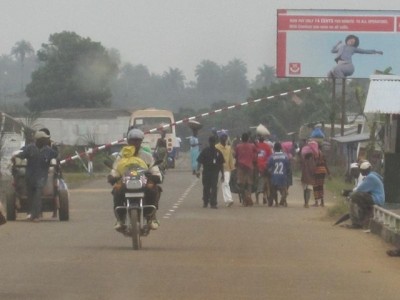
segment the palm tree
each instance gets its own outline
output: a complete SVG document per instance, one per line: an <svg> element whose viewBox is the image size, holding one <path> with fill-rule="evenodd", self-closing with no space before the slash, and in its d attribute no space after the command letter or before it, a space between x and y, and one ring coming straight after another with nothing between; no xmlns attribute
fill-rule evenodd
<svg viewBox="0 0 400 300"><path fill-rule="evenodd" d="M222 68L216 63L212 61L208 60L203 60L200 64L196 66L195 73L197 80L197 89L200 94L204 99L208 98L208 102L211 103L217 100L219 94L220 96L222 78L223 76L222 72Z"/></svg>
<svg viewBox="0 0 400 300"><path fill-rule="evenodd" d="M11 51L11 55L13 55L20 61L21 67L21 93L24 89L23 75L24 73L24 64L25 58L26 56L34 54L34 50L30 42L24 40L20 40L22 41L17 42Z"/></svg>
<svg viewBox="0 0 400 300"><path fill-rule="evenodd" d="M236 58L230 61L229 61L227 65L222 67L223 75L222 81L224 96L224 98L232 98L236 100L245 98L248 94L247 67L245 63L241 60Z"/></svg>
<svg viewBox="0 0 400 300"><path fill-rule="evenodd" d="M176 68L171 68L170 66L169 70L163 73L163 79L166 86L168 90L178 93L182 92L184 88L184 83L185 77L183 73L180 69Z"/></svg>
<svg viewBox="0 0 400 300"><path fill-rule="evenodd" d="M253 83L252 84L252 88L255 89L260 89L264 87L268 87L273 83L277 81L276 75L275 74L276 72L274 67L268 66L264 64L263 67L258 68L258 73Z"/></svg>

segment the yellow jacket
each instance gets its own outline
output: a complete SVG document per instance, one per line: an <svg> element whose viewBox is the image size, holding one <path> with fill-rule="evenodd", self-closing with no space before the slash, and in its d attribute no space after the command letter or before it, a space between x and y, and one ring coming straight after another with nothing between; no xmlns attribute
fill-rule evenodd
<svg viewBox="0 0 400 300"><path fill-rule="evenodd" d="M145 169L148 169L148 167L144 160L137 156L134 156L135 151L135 147L133 146L124 146L121 151L121 157L118 161L116 168L117 173L118 172L119 176L122 176L123 174L130 165L132 165L136 164Z"/></svg>
<svg viewBox="0 0 400 300"><path fill-rule="evenodd" d="M234 162L233 153L232 149L230 145L226 145L224 146L220 143L218 143L215 147L219 150L220 150L223 155L225 161L224 166L224 171L228 171L230 172L235 168L234 166Z"/></svg>

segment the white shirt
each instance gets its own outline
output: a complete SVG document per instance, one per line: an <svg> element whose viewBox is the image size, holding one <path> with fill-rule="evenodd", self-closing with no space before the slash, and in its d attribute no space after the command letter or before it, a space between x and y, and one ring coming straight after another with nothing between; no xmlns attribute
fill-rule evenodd
<svg viewBox="0 0 400 300"><path fill-rule="evenodd" d="M174 147L178 147L179 148L182 141L180 137L176 137L175 140Z"/></svg>

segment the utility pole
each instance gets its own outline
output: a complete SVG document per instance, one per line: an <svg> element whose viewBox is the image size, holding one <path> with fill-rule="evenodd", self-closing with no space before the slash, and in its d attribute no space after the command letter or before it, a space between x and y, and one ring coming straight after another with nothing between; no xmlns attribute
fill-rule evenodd
<svg viewBox="0 0 400 300"><path fill-rule="evenodd" d="M335 129L334 124L335 126L336 107L336 80L334 76L332 79L332 93L331 112L331 130L330 134L331 138L333 138L335 134Z"/></svg>
<svg viewBox="0 0 400 300"><path fill-rule="evenodd" d="M346 117L345 93L346 88L346 78L343 78L342 81L342 90L341 107L341 136L344 136L344 125Z"/></svg>

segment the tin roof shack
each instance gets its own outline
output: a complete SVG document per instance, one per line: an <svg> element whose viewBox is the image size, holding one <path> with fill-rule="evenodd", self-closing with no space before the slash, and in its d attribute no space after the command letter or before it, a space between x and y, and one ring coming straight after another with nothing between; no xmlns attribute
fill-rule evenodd
<svg viewBox="0 0 400 300"><path fill-rule="evenodd" d="M374 75L370 77L370 84L366 102L363 113L380 114L385 116L384 133L384 181L386 200L389 203L400 203L400 130L400 76L384 75Z"/></svg>
<svg viewBox="0 0 400 300"><path fill-rule="evenodd" d="M38 127L45 127L49 129L51 133L51 138L58 143L66 145L74 145L85 146L90 144L101 145L124 138L128 128L131 111L121 109L103 108L84 108L82 109L60 109L43 111L40 116L36 121Z"/></svg>

